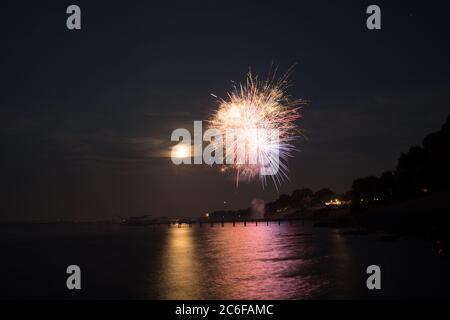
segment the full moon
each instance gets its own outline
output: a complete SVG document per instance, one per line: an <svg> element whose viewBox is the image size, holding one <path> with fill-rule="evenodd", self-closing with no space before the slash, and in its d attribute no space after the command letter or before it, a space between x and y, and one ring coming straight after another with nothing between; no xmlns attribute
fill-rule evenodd
<svg viewBox="0 0 450 320"><path fill-rule="evenodd" d="M189 147L184 145L177 145L172 148L172 157L177 158L186 158L191 156L191 151Z"/></svg>

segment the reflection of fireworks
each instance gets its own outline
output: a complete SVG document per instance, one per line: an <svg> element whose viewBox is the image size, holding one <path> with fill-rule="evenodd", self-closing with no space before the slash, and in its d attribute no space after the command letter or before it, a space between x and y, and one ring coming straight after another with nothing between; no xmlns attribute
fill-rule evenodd
<svg viewBox="0 0 450 320"><path fill-rule="evenodd" d="M238 163L236 149L238 148L235 141L227 144L225 158L233 157L233 165L223 166L220 171L234 170L236 174L236 184L238 185L240 179L250 182L258 176L264 188L266 184L266 176L260 173L263 167L274 169L275 174L271 176L276 187L287 177L287 160L296 149L292 143L300 133L295 121L300 118L299 107L303 104L303 100L290 100L286 93L286 89L289 85L288 80L291 69L276 81L275 72L265 81L261 81L249 72L245 83L235 87L233 91L228 94L228 100L221 100L218 109L209 121L209 128L217 130L224 136L231 130L239 131L239 138L244 140L247 149L256 150L256 162L250 162ZM269 133L269 137L263 138L255 136L255 132L260 129ZM277 136L276 144L270 135L275 132ZM217 143L216 149L222 148Z"/></svg>

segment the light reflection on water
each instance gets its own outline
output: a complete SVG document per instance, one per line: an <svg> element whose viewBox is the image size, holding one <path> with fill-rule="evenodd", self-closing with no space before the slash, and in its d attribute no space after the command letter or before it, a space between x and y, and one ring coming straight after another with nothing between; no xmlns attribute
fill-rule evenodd
<svg viewBox="0 0 450 320"><path fill-rule="evenodd" d="M327 247L332 248L327 242L334 243L333 235L320 237L323 245L317 246L317 235L307 233L306 228L297 228L287 225L256 226L248 224L246 228L241 225L209 228L209 226L188 228L169 228L163 253L160 278L161 299L302 299L315 297L325 293L330 284L324 267L331 258L326 252ZM345 257L345 245L341 243L337 252L339 256Z"/></svg>
<svg viewBox="0 0 450 320"><path fill-rule="evenodd" d="M0 299L158 299L372 299L424 299L450 297L450 259L435 254L429 241L414 237L406 237L393 241L379 241L380 235L341 235L334 229L324 229L298 224L266 225L262 224L257 227L250 223L245 226L238 224L234 228L232 224L186 228L169 228L162 226L154 226L146 228L123 228L117 225L85 224L43 224L0 227L0 244L2 255L0 272L3 276L0 293ZM66 266L75 263L82 267L83 289L75 294L66 289ZM372 264L379 265L382 271L382 290L368 291L366 285L366 267Z"/></svg>

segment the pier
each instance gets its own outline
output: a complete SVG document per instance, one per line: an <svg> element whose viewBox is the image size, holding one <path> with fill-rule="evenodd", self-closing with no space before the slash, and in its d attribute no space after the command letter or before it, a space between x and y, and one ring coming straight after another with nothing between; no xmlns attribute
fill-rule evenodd
<svg viewBox="0 0 450 320"><path fill-rule="evenodd" d="M174 227L180 228L184 225L190 228L194 226L200 227L200 228L204 227L204 224L209 224L210 228L217 226L223 227L228 226L236 227L236 225L241 225L245 227L249 224L257 227L262 225L265 226L270 226L270 224L277 224L279 227L282 224L288 224L299 223L304 224L305 220L304 218L280 218L276 219L266 218L259 219L247 219L213 220L201 220L183 221L173 220L165 223L161 222L148 222L140 226L161 225L165 225L169 228Z"/></svg>

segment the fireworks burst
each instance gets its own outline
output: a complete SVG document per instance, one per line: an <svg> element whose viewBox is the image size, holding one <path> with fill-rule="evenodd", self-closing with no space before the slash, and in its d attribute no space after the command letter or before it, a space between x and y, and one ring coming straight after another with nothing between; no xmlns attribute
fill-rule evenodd
<svg viewBox="0 0 450 320"><path fill-rule="evenodd" d="M219 101L219 107L212 117L208 122L208 128L217 130L225 137L229 131L238 132L239 141L243 141L246 149L254 153L254 161L250 161L247 156L244 161L239 161L238 140L229 141L226 146L225 155L227 162L234 165L225 164L221 168L221 172L233 170L236 174L236 186L240 180L249 182L259 178L264 188L267 183L265 176L269 175L277 188L288 176L287 160L296 150L294 142L301 134L296 122L301 117L300 110L303 100L291 100L286 91L289 85L288 79L293 68L291 68L281 77L276 80L276 70L268 76L267 80L261 81L249 71L247 75L246 82L236 86L228 95L228 99ZM267 170L273 174L262 174L263 170ZM215 144L216 149L222 148L220 144ZM263 136L257 132L264 132Z"/></svg>

